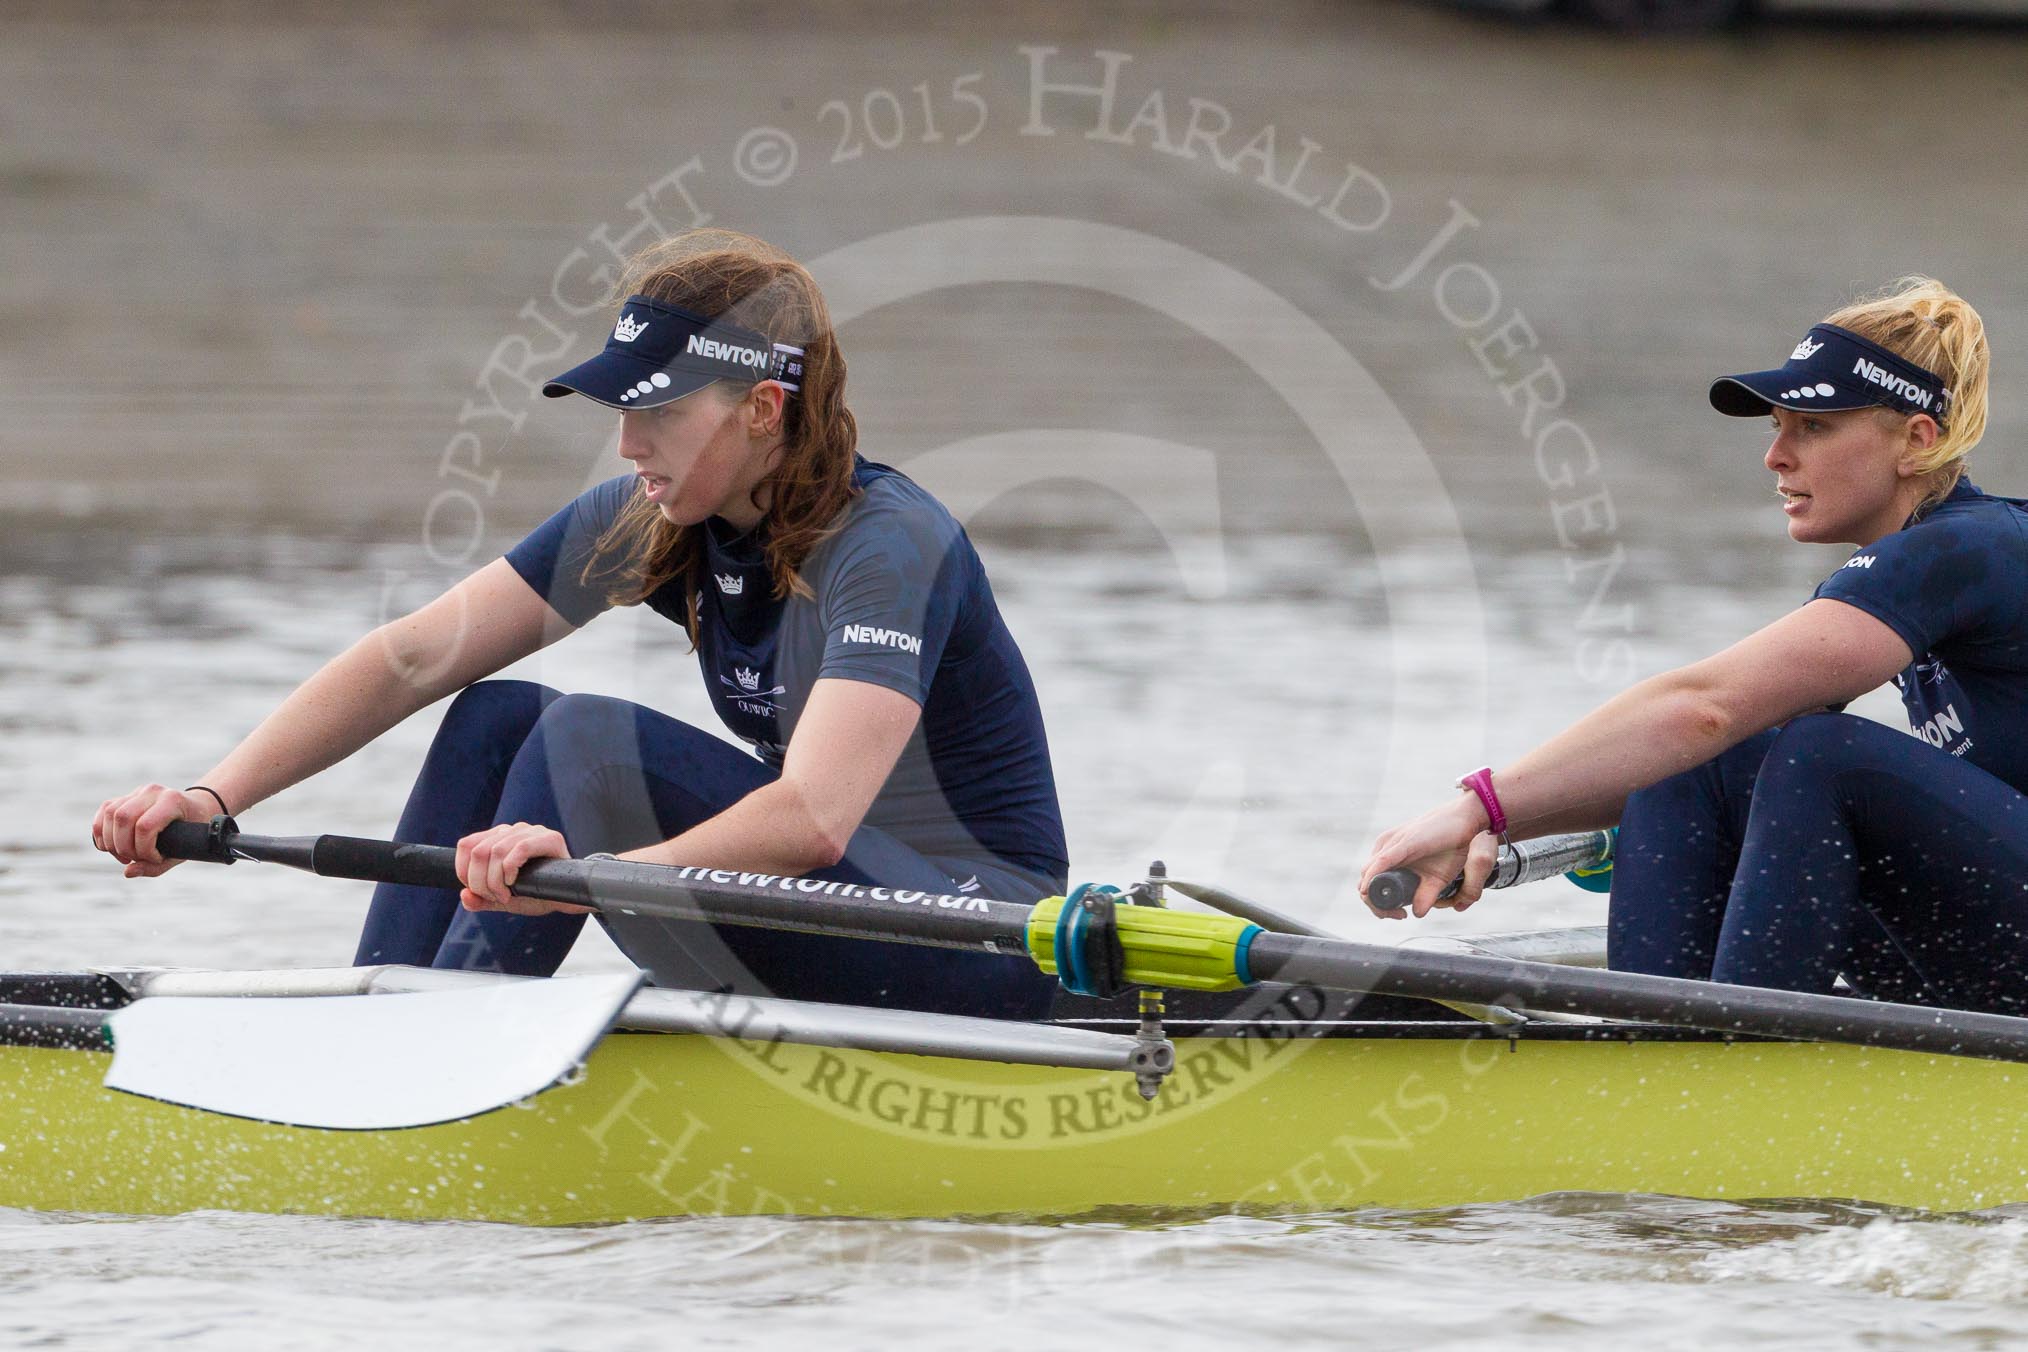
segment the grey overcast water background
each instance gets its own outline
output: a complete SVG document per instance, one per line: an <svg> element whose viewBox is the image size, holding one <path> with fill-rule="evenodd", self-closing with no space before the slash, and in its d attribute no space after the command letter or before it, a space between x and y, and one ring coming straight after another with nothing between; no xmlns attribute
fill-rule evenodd
<svg viewBox="0 0 2028 1352"><path fill-rule="evenodd" d="M1350 0L1339 4L924 7L540 6L8 5L0 19L0 940L6 967L323 965L349 956L363 891L237 868L125 885L85 840L96 802L143 779L194 777L326 656L499 552L579 488L617 469L609 414L533 397L531 383L601 339L597 263L642 220L750 228L810 260L839 308L866 453L913 471L966 517L1043 690L1079 878L1125 880L1154 856L1365 939L1408 933L1363 916L1345 886L1373 836L1473 765L1509 757L1635 678L1709 651L1791 607L1841 555L1786 543L1754 425L1719 419L1702 395L1712 374L1776 363L1799 331L1854 292L1918 269L1945 277L1983 308L1999 359L1980 483L2020 493L2028 276L2018 265L2027 94L2021 29L1801 20L1667 42ZM1638 1197L1558 1197L1441 1212L964 1225L721 1219L556 1231L204 1214L155 1220L0 1213L0 1338L15 1346L404 1347L1040 1346L1071 1336L1167 1345L1707 1346L1749 1335L1790 1346L2008 1346L2028 1316L2028 1223L2014 1214L1928 1218L1822 1204L1739 1206ZM617 613L526 665L526 674L709 719L693 662L668 628ZM428 714L248 817L261 830L386 833L435 722ZM1555 883L1428 923L1424 931L1598 922L1600 901ZM1112 62L1114 105L1035 84L1098 84ZM622 961L589 934L572 969Z"/></svg>

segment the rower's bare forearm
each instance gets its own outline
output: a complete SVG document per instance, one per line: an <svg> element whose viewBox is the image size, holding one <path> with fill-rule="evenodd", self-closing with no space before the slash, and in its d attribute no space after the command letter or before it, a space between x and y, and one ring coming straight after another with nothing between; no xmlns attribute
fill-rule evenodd
<svg viewBox="0 0 2028 1352"><path fill-rule="evenodd" d="M456 688L440 673L434 680L404 669L384 631L376 630L330 661L292 693L200 781L219 792L235 812L241 812L344 759L403 720Z"/></svg>
<svg viewBox="0 0 2028 1352"><path fill-rule="evenodd" d="M220 792L237 813L340 761L410 715L532 653L565 632L563 624L503 558L479 570L424 607L372 631L309 678L200 782Z"/></svg>
<svg viewBox="0 0 2028 1352"><path fill-rule="evenodd" d="M1497 771L1497 788L1513 834L1529 837L1616 825L1628 794L1714 757L1750 733L1718 698L1670 672L1633 686L1533 751Z"/></svg>
<svg viewBox="0 0 2028 1352"><path fill-rule="evenodd" d="M1533 835L1614 825L1630 793L1713 758L1754 734L1808 712L1845 703L1882 684L1914 659L1906 642L1879 619L1837 600L1819 599L1793 611L1711 657L1639 682L1564 732L1495 774L1501 799L1513 828Z"/></svg>

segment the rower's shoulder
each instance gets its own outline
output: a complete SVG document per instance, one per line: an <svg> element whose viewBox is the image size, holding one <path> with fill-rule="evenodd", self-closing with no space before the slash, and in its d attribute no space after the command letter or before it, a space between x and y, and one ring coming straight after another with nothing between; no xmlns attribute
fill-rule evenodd
<svg viewBox="0 0 2028 1352"><path fill-rule="evenodd" d="M845 512L840 533L856 533L868 531L897 531L917 538L950 541L963 538L962 526L939 499L898 469L877 462L861 461L855 470L854 482L859 491Z"/></svg>
<svg viewBox="0 0 2028 1352"><path fill-rule="evenodd" d="M950 514L940 501L901 470L879 462L862 460L855 466L854 483L860 491L862 500L890 510L921 510L946 517Z"/></svg>
<svg viewBox="0 0 2028 1352"><path fill-rule="evenodd" d="M1956 492L1936 505L1904 530L1912 539L1949 537L1965 545L1985 544L1998 548L2028 549L2028 500L1971 490Z"/></svg>
<svg viewBox="0 0 2028 1352"><path fill-rule="evenodd" d="M1945 593L1991 592L1997 586L2014 595L2014 580L2028 563L2028 502L1988 494L1962 483L1946 498L1930 507L1899 529L1861 546L1819 586L1814 596L1849 600L1856 596L1903 594L1909 605L1929 604Z"/></svg>
<svg viewBox="0 0 2028 1352"><path fill-rule="evenodd" d="M634 475L622 475L591 486L561 506L508 553L509 561L534 554L555 554L561 551L586 551L618 517L635 488Z"/></svg>
<svg viewBox="0 0 2028 1352"><path fill-rule="evenodd" d="M568 521L574 532L600 534L617 519L638 487L636 475L623 474L592 485L560 508L556 517Z"/></svg>

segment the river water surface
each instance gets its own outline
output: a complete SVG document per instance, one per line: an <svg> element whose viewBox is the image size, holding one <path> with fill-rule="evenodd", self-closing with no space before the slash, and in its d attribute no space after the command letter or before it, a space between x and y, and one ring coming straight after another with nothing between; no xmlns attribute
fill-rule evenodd
<svg viewBox="0 0 2028 1352"><path fill-rule="evenodd" d="M241 867L128 885L85 841L96 803L146 778L189 783L325 657L506 547L582 486L617 470L609 416L533 396L540 354L599 342L601 315L561 310L642 210L757 230L810 259L840 313L867 453L914 472L967 520L1044 697L1078 879L1127 881L1155 857L1359 938L1391 941L1410 931L1365 917L1346 887L1378 830L1429 803L1461 769L1511 756L1638 677L1709 652L1790 608L1842 555L1787 545L1754 429L1703 407L1711 375L1776 363L1796 334L1853 291L1917 268L1942 273L1983 306L2002 358L1981 482L2019 493L2028 278L2012 256L2028 163L2011 137L2027 105L2018 32L1801 23L1655 45L1408 4L1085 8L831 7L756 35L742 10L614 4L505 18L479 7L354 6L341 17L218 2L177 10L19 6L0 22L0 412L0 951L6 967L327 965L349 957L365 889ZM723 1218L562 1231L210 1214L141 1219L0 1212L0 1340L18 1346L288 1348L1004 1347L1134 1339L1151 1345L1709 1346L1750 1336L1793 1347L2011 1346L2028 1320L2028 1216L1924 1216L1825 1203L1725 1204L1639 1196L1558 1196L1441 1211L923 1224ZM515 673L710 720L695 662L667 625L624 612L603 618ZM247 816L260 831L388 833L435 722L429 713ZM1555 882L1427 922L1422 932L1599 923L1600 899ZM1866 89L1891 56L1948 80L1961 115L1917 120ZM1858 172L1884 163L1950 188L1947 214ZM1114 123L1096 138L1097 97L1035 90L1099 79L1121 53ZM623 960L593 929L566 970L615 969ZM1225 167L1185 132L1229 114ZM1274 150L1236 155L1272 123Z"/></svg>

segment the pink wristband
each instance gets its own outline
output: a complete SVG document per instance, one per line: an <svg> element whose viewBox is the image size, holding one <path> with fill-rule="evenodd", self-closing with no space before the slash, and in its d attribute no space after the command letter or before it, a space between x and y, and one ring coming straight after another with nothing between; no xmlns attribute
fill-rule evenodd
<svg viewBox="0 0 2028 1352"><path fill-rule="evenodd" d="M1487 766L1470 772L1458 781L1458 787L1468 790L1476 795L1486 811L1490 830L1496 835L1504 838L1508 830L1508 822L1493 786L1491 767Z"/></svg>

